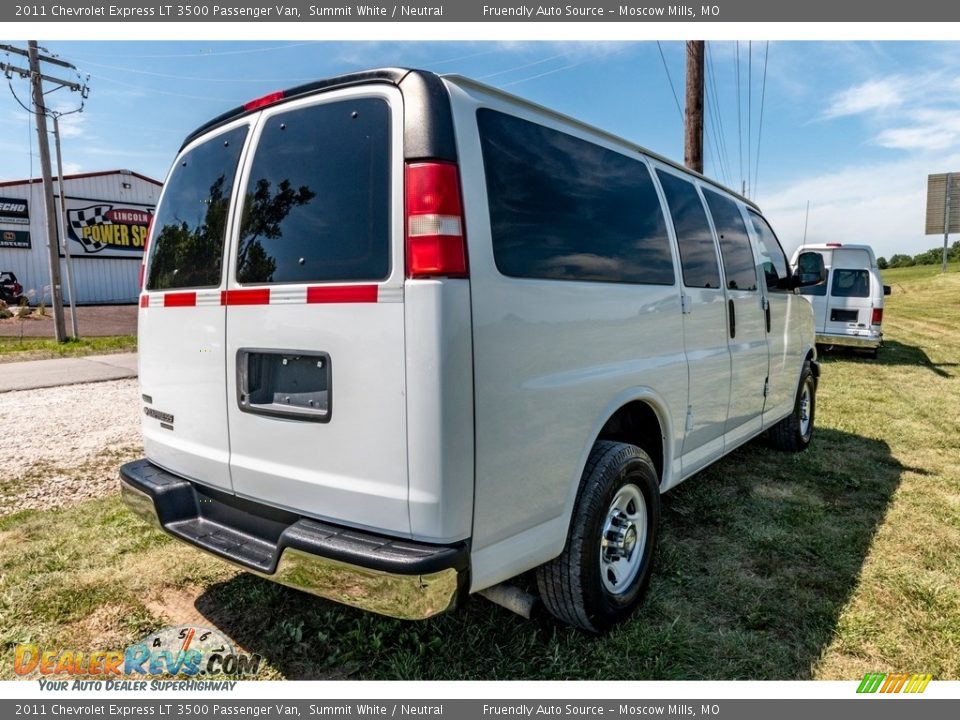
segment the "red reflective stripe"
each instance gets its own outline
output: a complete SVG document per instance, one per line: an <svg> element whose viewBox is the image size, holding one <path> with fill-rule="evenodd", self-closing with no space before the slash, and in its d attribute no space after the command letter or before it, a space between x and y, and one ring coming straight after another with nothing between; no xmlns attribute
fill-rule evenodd
<svg viewBox="0 0 960 720"><path fill-rule="evenodd" d="M145 308L149 307L150 303L150 298L147 294L140 297L140 307Z"/></svg>
<svg viewBox="0 0 960 720"><path fill-rule="evenodd" d="M196 292L180 292L178 293L168 293L164 295L163 307L192 307L196 305Z"/></svg>
<svg viewBox="0 0 960 720"><path fill-rule="evenodd" d="M257 288L255 289L238 289L221 291L221 305L260 305L269 304L270 300L270 288Z"/></svg>
<svg viewBox="0 0 960 720"><path fill-rule="evenodd" d="M378 299L378 287L374 285L364 285L360 286L348 286L336 287L316 286L307 288L306 302L310 304L315 303L376 303Z"/></svg>

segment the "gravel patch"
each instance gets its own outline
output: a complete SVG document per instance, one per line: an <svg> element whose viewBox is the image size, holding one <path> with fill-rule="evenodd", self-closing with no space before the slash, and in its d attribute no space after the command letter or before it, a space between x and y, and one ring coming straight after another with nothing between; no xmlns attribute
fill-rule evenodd
<svg viewBox="0 0 960 720"><path fill-rule="evenodd" d="M115 381L21 391L0 394L0 515L27 509L50 509L105 495L118 490L117 469L123 462L142 456L137 379Z"/></svg>

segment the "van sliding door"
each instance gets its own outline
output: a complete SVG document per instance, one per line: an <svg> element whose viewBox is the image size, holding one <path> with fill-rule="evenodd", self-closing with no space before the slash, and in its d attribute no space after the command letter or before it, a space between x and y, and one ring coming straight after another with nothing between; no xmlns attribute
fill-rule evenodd
<svg viewBox="0 0 960 720"><path fill-rule="evenodd" d="M768 373L768 358L765 311L757 277L756 265L745 223L739 207L733 200L712 190L704 189L704 195L711 213L718 238L724 272L727 303L728 342L731 354L731 375L730 398L725 429L729 444L737 444L745 437L755 434L761 428L761 416L764 405L764 390Z"/></svg>

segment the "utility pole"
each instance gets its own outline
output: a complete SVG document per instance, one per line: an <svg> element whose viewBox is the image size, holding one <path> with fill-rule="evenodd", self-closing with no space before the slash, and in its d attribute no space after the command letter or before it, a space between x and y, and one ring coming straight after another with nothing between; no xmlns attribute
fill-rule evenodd
<svg viewBox="0 0 960 720"><path fill-rule="evenodd" d="M66 194L64 185L63 166L61 151L59 121L60 113L54 113L53 118L56 154L58 174L60 233L58 240L65 260L67 288L71 313L71 335L74 340L79 339L72 260L68 242L66 201Z"/></svg>
<svg viewBox="0 0 960 720"><path fill-rule="evenodd" d="M47 227L48 252L50 268L52 307L56 340L61 343L66 341L66 335L61 290L60 267L56 226L56 214L53 191L50 152L46 120L46 110L43 89L43 78L40 71L38 50L36 41L30 40L28 44L29 63L37 129L39 137L39 148Z"/></svg>
<svg viewBox="0 0 960 720"><path fill-rule="evenodd" d="M705 41L687 41L686 46L685 141L684 162L687 167L697 172L703 173L703 137L704 115L704 63Z"/></svg>
<svg viewBox="0 0 960 720"><path fill-rule="evenodd" d="M54 202L50 152L46 120L47 114L43 85L44 81L79 92L85 99L87 95L87 88L77 83L45 75L41 72L40 61L75 70L75 66L56 58L40 55L36 41L30 40L27 51L8 45L0 45L0 50L26 56L29 62L29 70L0 62L0 68L11 78L14 71L22 77L30 79L36 122L43 186L44 207L46 218L48 253L52 307L56 341L63 342L67 341L61 290L59 246L56 221L56 206Z"/></svg>

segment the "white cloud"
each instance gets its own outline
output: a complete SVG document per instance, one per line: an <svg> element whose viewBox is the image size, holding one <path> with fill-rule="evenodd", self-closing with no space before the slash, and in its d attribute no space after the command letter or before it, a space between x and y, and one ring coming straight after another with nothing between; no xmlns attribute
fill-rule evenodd
<svg viewBox="0 0 960 720"><path fill-rule="evenodd" d="M86 136L86 117L81 114L74 114L72 115L66 115L60 118L59 127L62 141L64 139L80 138Z"/></svg>
<svg viewBox="0 0 960 720"><path fill-rule="evenodd" d="M878 255L889 257L895 253L916 254L937 245L943 238L924 236L924 211L926 200L926 179L928 174L960 169L960 152L931 159L917 157L899 161L858 166L806 178L766 195L761 204L765 214L769 218L789 255L802 243L807 222L806 239L807 243L822 242L865 243L873 246ZM806 205L810 201L809 222L806 221Z"/></svg>
<svg viewBox="0 0 960 720"><path fill-rule="evenodd" d="M878 110L884 110L899 106L905 102L908 85L907 80L899 75L888 78L870 80L833 95L829 105L822 115L822 119L830 119L861 114Z"/></svg>
<svg viewBox="0 0 960 720"><path fill-rule="evenodd" d="M930 151L941 150L960 145L960 114L956 107L936 109L929 108L912 111L907 117L908 123L886 129L879 133L874 140L875 143L888 148L908 150Z"/></svg>

